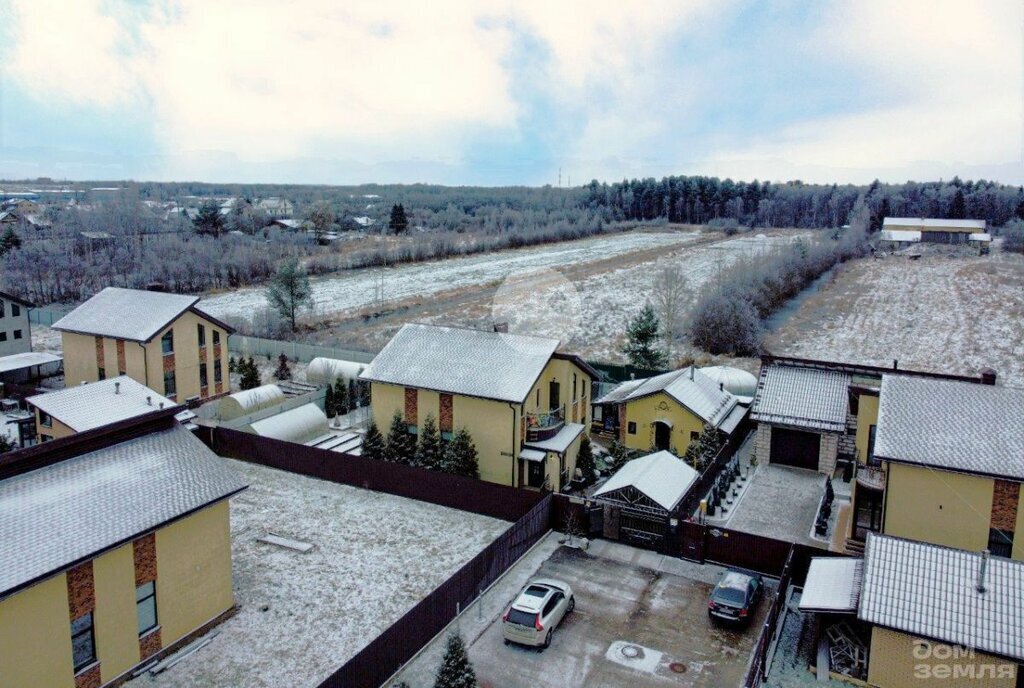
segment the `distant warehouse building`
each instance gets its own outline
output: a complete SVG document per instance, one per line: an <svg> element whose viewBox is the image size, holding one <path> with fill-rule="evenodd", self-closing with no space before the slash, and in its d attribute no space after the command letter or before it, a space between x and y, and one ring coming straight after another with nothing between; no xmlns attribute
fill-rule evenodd
<svg viewBox="0 0 1024 688"><path fill-rule="evenodd" d="M986 220L963 219L903 218L887 217L883 220L882 239L911 241L915 240L928 243L966 244L972 241L981 241L982 236L988 237Z"/></svg>

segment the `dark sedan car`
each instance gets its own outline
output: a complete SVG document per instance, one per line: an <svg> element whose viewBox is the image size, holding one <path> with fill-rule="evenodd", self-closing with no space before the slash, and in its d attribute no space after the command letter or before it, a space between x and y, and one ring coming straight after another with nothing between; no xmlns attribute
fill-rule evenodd
<svg viewBox="0 0 1024 688"><path fill-rule="evenodd" d="M762 596L764 584L761 575L733 569L729 569L724 573L712 592L709 600L708 611L709 618L728 622L745 623L751 619L757 604Z"/></svg>

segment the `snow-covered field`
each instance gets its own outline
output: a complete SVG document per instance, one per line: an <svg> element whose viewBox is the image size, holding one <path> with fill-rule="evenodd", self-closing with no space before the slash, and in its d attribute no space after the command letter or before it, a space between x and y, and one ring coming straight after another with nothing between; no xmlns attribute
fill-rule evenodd
<svg viewBox="0 0 1024 688"><path fill-rule="evenodd" d="M1004 384L1024 387L1024 256L998 252L988 257L927 255L913 262L897 255L879 259L864 258L847 264L821 291L808 298L786 324L768 338L768 348L775 354L888 366L897 358L901 368L974 375L986 365L995 369Z"/></svg>
<svg viewBox="0 0 1024 688"><path fill-rule="evenodd" d="M216 629L220 632L209 645L156 677L145 675L128 685L191 688L195 686L300 687L317 685L510 526L506 522L399 497L340 485L224 458L250 482L250 488L231 501L231 522L235 593L239 612ZM316 549L304 554L256 541L269 532L314 544Z"/></svg>
<svg viewBox="0 0 1024 688"><path fill-rule="evenodd" d="M446 291L494 283L514 274L547 268L552 269L601 260L650 248L671 247L695 241L701 236L698 232L663 231L659 232L634 232L601 236L582 240L423 263L405 264L384 270L358 270L313 281L314 312L321 316L357 311L377 302L379 285L383 272L384 300L392 302L425 297ZM202 300L202 308L217 317L249 317L255 311L266 306L265 287L253 287L207 297Z"/></svg>

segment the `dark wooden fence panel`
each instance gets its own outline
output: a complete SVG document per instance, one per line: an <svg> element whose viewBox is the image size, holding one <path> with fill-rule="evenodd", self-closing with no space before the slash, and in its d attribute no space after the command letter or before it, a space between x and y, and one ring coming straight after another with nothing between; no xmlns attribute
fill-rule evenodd
<svg viewBox="0 0 1024 688"><path fill-rule="evenodd" d="M705 540L705 560L720 564L752 570L774 577L780 576L790 555L792 543L740 531L721 528L708 528Z"/></svg>
<svg viewBox="0 0 1024 688"><path fill-rule="evenodd" d="M516 521L540 499L539 493L399 464L377 461L358 456L343 454L223 428L201 428L196 433L216 454L312 477L432 503L510 521Z"/></svg>
<svg viewBox="0 0 1024 688"><path fill-rule="evenodd" d="M796 545L791 545L780 569L780 581L770 608L761 629L758 640L752 653L747 675L743 684L743 688L759 688L766 677L769 653L779 625L783 620L786 599L792 580L794 562L797 557Z"/></svg>
<svg viewBox="0 0 1024 688"><path fill-rule="evenodd" d="M570 529L574 530L573 535L589 537L591 532L590 513L585 503L571 500L568 495L560 494L552 494L552 515L551 528L567 534Z"/></svg>

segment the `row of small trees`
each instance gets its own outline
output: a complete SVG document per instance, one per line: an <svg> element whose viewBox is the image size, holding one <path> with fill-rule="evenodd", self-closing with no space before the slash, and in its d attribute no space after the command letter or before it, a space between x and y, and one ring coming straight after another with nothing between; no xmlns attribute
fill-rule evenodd
<svg viewBox="0 0 1024 688"><path fill-rule="evenodd" d="M723 442L721 435L712 425L705 424L699 436L690 442L681 459L700 473L707 467L722 448ZM613 472L617 471L631 461L642 456L643 452L628 448L617 439L612 441L608 451L612 461L610 467ZM656 449L652 445L651 452Z"/></svg>
<svg viewBox="0 0 1024 688"><path fill-rule="evenodd" d="M362 455L367 458L405 464L451 474L479 478L478 453L471 436L464 427L455 432L450 441L443 440L433 416L428 415L418 429L417 436L409 432L409 427L400 413L395 413L387 436L382 435L375 422L371 421L363 441Z"/></svg>
<svg viewBox="0 0 1024 688"><path fill-rule="evenodd" d="M353 378L346 382L344 378L338 377L334 384L327 386L325 400L325 411L328 418L343 415L357 408L368 406L370 401L369 393L370 389L368 385Z"/></svg>

